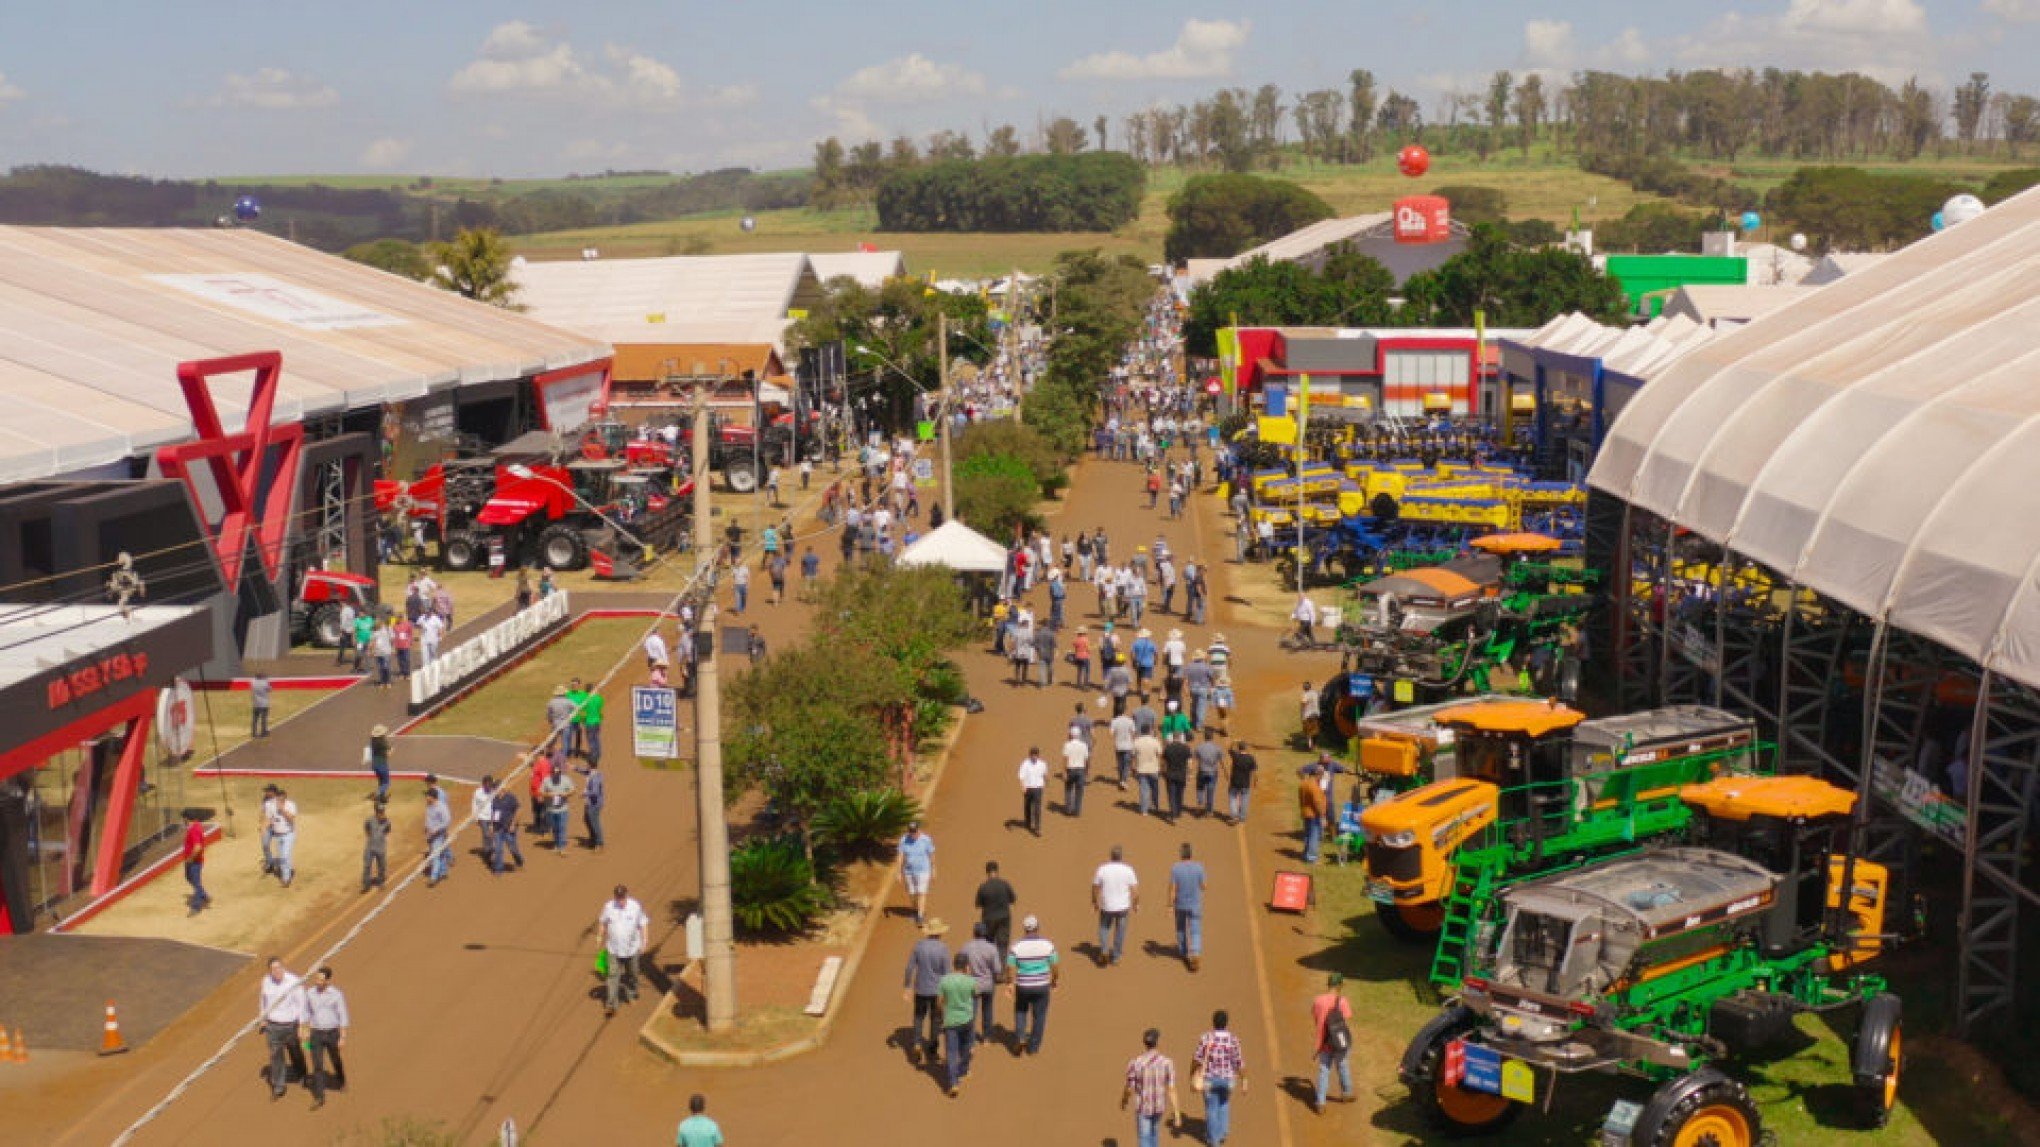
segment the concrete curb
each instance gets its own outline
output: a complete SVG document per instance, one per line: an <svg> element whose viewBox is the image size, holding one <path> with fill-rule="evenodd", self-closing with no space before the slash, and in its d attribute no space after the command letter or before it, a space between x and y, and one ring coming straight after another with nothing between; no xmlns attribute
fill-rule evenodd
<svg viewBox="0 0 2040 1147"><path fill-rule="evenodd" d="M658 1009L638 1031L639 1043L678 1066L712 1068L750 1068L774 1064L817 1049L826 1043L864 957L885 914L884 904L890 890L872 901L844 963L828 1007L813 1033L777 1047L751 1052L724 1052L677 1049L654 1033L652 1027L676 1006L676 994L669 990L662 998ZM922 800L923 814L931 807L968 717L968 710L958 709L957 718L935 754L935 764Z"/></svg>

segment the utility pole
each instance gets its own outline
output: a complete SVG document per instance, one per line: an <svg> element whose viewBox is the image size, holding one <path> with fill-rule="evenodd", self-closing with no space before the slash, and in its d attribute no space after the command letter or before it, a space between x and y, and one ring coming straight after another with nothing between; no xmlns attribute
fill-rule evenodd
<svg viewBox="0 0 2040 1147"><path fill-rule="evenodd" d="M720 728L720 694L715 637L718 618L712 575L709 579L710 592L700 616L697 632L708 636L708 642L696 641L697 810L699 829L702 906L705 929L705 988L708 1027L711 1032L729 1031L736 1019L735 962L728 837L724 805ZM709 415L706 400L697 392L693 439L695 546L703 569L713 570L719 561L711 524L709 448Z"/></svg>
<svg viewBox="0 0 2040 1147"><path fill-rule="evenodd" d="M951 394L950 387L947 318L946 311L938 311L938 334L941 399L936 408L942 461L942 492L945 521L953 521L955 517L954 490L952 475L950 412Z"/></svg>

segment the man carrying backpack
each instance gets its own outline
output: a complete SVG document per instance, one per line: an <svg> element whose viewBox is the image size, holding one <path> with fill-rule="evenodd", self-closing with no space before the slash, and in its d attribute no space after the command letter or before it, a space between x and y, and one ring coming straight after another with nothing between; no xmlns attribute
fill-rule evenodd
<svg viewBox="0 0 2040 1147"><path fill-rule="evenodd" d="M1350 1023L1352 1015L1351 1004L1342 994L1343 974L1334 971L1328 978L1326 991L1312 1000L1315 1040L1315 1058L1317 1066L1313 1111L1323 1112L1330 1075L1336 1068L1341 1086L1341 1102L1351 1102L1353 1095L1350 1061L1352 1038Z"/></svg>

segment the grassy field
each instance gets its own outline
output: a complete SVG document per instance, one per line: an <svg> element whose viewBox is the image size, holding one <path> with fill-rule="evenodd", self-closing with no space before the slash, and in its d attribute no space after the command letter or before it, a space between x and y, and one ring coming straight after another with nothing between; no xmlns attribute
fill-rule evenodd
<svg viewBox="0 0 2040 1147"><path fill-rule="evenodd" d="M639 644L651 619L589 619L535 657L521 663L487 685L414 729L417 734L440 736L476 736L517 743L534 743L545 731L544 710L555 689L575 676L590 684L600 680L623 653ZM628 695L619 696L608 694L608 727L628 729ZM618 724L617 711L619 707L625 710Z"/></svg>

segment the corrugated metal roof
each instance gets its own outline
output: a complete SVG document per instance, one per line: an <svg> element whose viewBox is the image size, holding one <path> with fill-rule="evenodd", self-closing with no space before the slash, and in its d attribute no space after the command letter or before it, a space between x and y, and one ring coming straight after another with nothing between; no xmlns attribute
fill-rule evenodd
<svg viewBox="0 0 2040 1147"><path fill-rule="evenodd" d="M271 350L282 352L285 366L275 418L280 421L416 396L460 384L514 378L605 357L607 346L519 315L251 230L123 229L0 227L0 399L9 415L0 422L0 482L30 480L112 463L164 444L187 440L193 431L174 374L183 361ZM220 395L222 417L233 424L242 408L230 394Z"/></svg>
<svg viewBox="0 0 2040 1147"><path fill-rule="evenodd" d="M1271 262L1301 259L1335 244L1342 243L1390 222L1393 217L1388 211L1323 220L1244 252L1228 262L1226 266L1241 266L1257 257L1264 257Z"/></svg>
<svg viewBox="0 0 2040 1147"><path fill-rule="evenodd" d="M782 348L788 310L815 306L823 295L810 258L798 252L741 255L535 262L521 265L513 272L520 287L518 300L533 317L613 344L701 342L771 343Z"/></svg>

